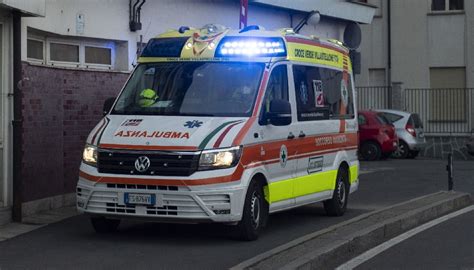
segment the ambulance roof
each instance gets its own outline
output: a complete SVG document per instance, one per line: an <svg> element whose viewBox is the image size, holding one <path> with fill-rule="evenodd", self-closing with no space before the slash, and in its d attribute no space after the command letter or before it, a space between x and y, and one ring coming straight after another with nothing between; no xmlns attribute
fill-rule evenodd
<svg viewBox="0 0 474 270"><path fill-rule="evenodd" d="M170 30L150 40L139 58L139 63L181 61L233 61L264 62L285 60L314 63L341 68L345 67L350 69L348 51L340 41L296 34L291 28L268 31L258 26L250 26L241 30L233 30L220 25L209 24L201 28L182 27L178 30Z"/></svg>

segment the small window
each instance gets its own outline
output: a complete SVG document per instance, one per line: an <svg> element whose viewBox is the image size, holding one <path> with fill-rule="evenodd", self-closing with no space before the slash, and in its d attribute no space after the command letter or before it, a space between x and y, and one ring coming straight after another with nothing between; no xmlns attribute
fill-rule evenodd
<svg viewBox="0 0 474 270"><path fill-rule="evenodd" d="M449 10L453 11L458 10L464 10L464 0L432 0L431 9L433 11L449 11Z"/></svg>
<svg viewBox="0 0 474 270"><path fill-rule="evenodd" d="M383 113L383 114L387 120L391 123L393 123L403 118L403 116L397 114L389 113Z"/></svg>
<svg viewBox="0 0 474 270"><path fill-rule="evenodd" d="M53 43L50 43L50 61L69 62L78 63L79 61L79 46L70 44L55 43L51 42Z"/></svg>
<svg viewBox="0 0 474 270"><path fill-rule="evenodd" d="M31 39L27 39L27 58L38 60L44 60L44 42L39 40Z"/></svg>
<svg viewBox="0 0 474 270"><path fill-rule="evenodd" d="M85 46L85 63L94 64L111 65L112 63L112 56L111 49L109 48L95 47Z"/></svg>
<svg viewBox="0 0 474 270"><path fill-rule="evenodd" d="M442 11L446 10L446 3L445 1L447 0L432 0L432 8L430 8L434 11Z"/></svg>
<svg viewBox="0 0 474 270"><path fill-rule="evenodd" d="M449 0L449 10L464 10L464 0Z"/></svg>

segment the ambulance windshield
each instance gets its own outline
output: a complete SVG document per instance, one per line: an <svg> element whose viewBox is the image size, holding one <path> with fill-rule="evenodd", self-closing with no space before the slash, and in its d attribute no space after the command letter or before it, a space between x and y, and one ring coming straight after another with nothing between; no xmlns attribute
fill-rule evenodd
<svg viewBox="0 0 474 270"><path fill-rule="evenodd" d="M162 63L142 64L137 67L113 109L112 114L141 115L183 115L206 116L241 117L251 116L264 66L262 63L206 62L174 62L170 63Z"/></svg>

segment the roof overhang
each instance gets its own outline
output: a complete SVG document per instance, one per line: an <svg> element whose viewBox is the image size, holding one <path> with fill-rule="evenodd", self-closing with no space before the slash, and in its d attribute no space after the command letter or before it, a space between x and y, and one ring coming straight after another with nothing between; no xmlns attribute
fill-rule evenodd
<svg viewBox="0 0 474 270"><path fill-rule="evenodd" d="M44 17L45 15L45 0L0 0L0 9L5 9L19 12L24 16L39 16Z"/></svg>
<svg viewBox="0 0 474 270"><path fill-rule="evenodd" d="M294 0L290 1L286 0L249 0L250 3L260 4L265 5L302 12L309 12L313 10L318 11L323 16L366 24L370 24L371 23L377 7L375 6L351 0Z"/></svg>

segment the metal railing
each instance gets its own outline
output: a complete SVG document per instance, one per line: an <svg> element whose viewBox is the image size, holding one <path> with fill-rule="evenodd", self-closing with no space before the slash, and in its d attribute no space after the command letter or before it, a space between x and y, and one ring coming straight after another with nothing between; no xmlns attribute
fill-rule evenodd
<svg viewBox="0 0 474 270"><path fill-rule="evenodd" d="M474 88L449 88L445 89L405 89L404 98L405 110L414 113L418 113L424 125L424 132L430 134L460 134L473 133L473 122L474 118L472 105L474 105Z"/></svg>
<svg viewBox="0 0 474 270"><path fill-rule="evenodd" d="M372 86L370 87L356 87L357 95L357 104L359 110L380 109L391 109L391 98L392 94L391 92L392 88L389 86Z"/></svg>

